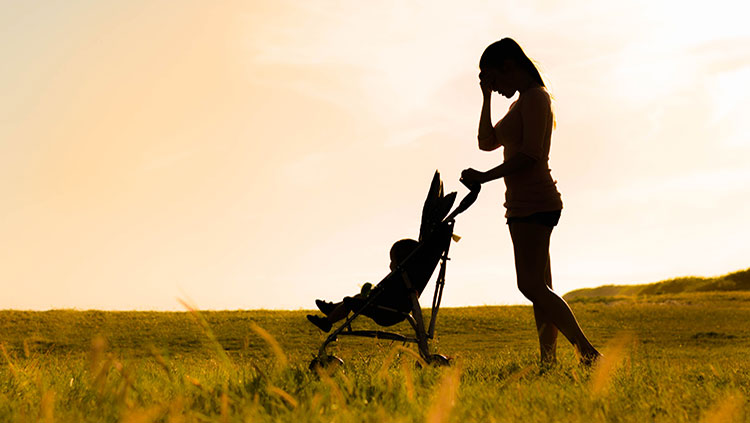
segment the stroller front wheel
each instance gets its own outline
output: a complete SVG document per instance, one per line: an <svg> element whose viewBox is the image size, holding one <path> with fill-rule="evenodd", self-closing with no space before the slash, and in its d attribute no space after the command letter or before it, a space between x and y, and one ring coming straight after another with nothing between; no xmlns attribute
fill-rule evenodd
<svg viewBox="0 0 750 423"><path fill-rule="evenodd" d="M343 366L344 362L342 359L333 355L328 355L324 356L318 356L313 359L308 366L309 370L316 372L317 368L326 369L334 369L340 366Z"/></svg>

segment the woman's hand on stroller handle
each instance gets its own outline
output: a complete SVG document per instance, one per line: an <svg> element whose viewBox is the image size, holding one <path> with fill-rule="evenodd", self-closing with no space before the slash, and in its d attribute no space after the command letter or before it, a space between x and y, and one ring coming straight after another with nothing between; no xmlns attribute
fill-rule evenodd
<svg viewBox="0 0 750 423"><path fill-rule="evenodd" d="M484 181L484 172L478 171L472 168L469 168L462 171L460 179L460 182L464 184L470 191L478 190L481 185Z"/></svg>

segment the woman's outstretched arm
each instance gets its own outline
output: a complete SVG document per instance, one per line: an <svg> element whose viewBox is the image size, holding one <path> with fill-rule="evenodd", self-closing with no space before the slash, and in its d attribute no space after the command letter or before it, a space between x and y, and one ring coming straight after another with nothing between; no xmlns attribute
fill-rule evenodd
<svg viewBox="0 0 750 423"><path fill-rule="evenodd" d="M523 170L533 165L536 161L536 159L523 153L519 153L506 160L501 164L485 172L478 171L471 168L463 170L460 178L468 183L483 183L498 179Z"/></svg>

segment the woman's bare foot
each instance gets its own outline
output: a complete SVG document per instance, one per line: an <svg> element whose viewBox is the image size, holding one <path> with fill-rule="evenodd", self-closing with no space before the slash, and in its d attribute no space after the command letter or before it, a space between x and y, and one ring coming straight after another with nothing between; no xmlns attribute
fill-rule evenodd
<svg viewBox="0 0 750 423"><path fill-rule="evenodd" d="M594 349L595 350L590 351L585 354L581 354L580 359L580 363L584 366L591 368L603 358L603 355Z"/></svg>

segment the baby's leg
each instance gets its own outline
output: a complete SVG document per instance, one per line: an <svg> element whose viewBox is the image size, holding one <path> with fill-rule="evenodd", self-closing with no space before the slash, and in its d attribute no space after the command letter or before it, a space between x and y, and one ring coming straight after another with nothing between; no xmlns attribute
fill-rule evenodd
<svg viewBox="0 0 750 423"><path fill-rule="evenodd" d="M347 317L350 311L345 305L343 301L342 301L335 304L334 307L327 317L330 322L334 323L344 319Z"/></svg>
<svg viewBox="0 0 750 423"><path fill-rule="evenodd" d="M346 302L342 300L341 302L335 304L334 307L327 317L330 322L333 323L337 322L346 318L349 314L353 310L346 306ZM347 298L361 299L363 298L361 294L357 294L353 296Z"/></svg>

